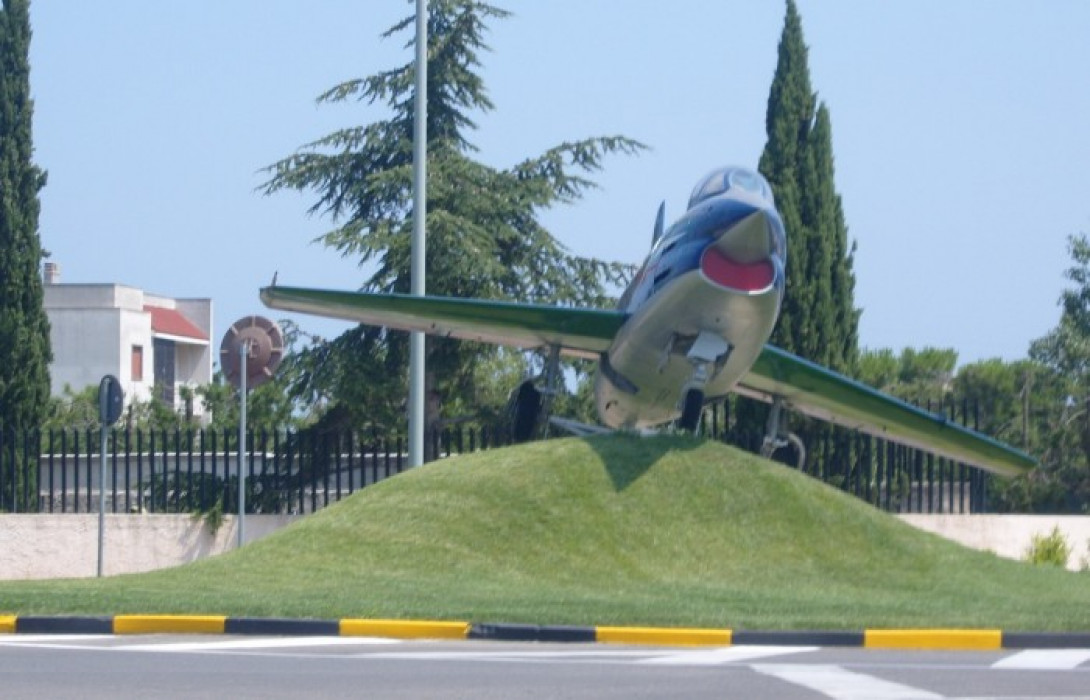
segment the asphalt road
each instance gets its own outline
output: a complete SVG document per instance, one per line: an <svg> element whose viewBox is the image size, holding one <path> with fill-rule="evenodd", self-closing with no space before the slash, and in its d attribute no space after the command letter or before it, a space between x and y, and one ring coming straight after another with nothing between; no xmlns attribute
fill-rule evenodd
<svg viewBox="0 0 1090 700"><path fill-rule="evenodd" d="M1090 698L1090 649L981 652L890 651L849 648L738 646L723 648L658 648L615 645L403 642L360 638L293 638L173 636L43 636L0 634L0 697L9 700L28 698L97 700L109 698L472 698L476 699L543 698L657 698L899 700L954 698Z"/></svg>

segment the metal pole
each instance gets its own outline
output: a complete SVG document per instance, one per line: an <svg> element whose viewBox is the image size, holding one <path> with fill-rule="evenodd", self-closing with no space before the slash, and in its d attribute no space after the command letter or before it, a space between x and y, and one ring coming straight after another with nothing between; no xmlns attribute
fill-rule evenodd
<svg viewBox="0 0 1090 700"><path fill-rule="evenodd" d="M427 69L427 11L426 0L416 0L416 32L414 136L413 143L413 171L414 185L413 229L411 248L411 295L422 297L425 293L425 229L426 209ZM409 466L414 467L423 464L424 442L424 404L425 348L424 333L412 332L410 338L409 416Z"/></svg>
<svg viewBox="0 0 1090 700"><path fill-rule="evenodd" d="M245 517L245 491L246 487L245 456L247 413L247 376L248 372L247 363L249 348L249 340L244 340L240 345L240 415L238 453L238 529L237 545L240 549L244 543Z"/></svg>
<svg viewBox="0 0 1090 700"><path fill-rule="evenodd" d="M106 457L107 441L107 427L105 418L107 409L107 392L100 383L99 397L100 433L101 438L100 443L99 497L98 538L97 567L97 577L102 577L104 569L104 540L105 506Z"/></svg>

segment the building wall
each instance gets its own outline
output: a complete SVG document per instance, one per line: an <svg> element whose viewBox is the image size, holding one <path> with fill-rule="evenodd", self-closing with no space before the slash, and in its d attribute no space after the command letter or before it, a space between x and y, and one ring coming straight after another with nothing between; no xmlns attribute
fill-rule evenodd
<svg viewBox="0 0 1090 700"><path fill-rule="evenodd" d="M154 335L150 316L143 308L147 304L179 310L211 339L212 333L212 303L210 299L175 299L146 293L139 289L116 284L45 284L44 289L44 305L50 320L54 362L50 365L52 395L62 395L66 385L78 392L89 386L97 386L105 374L113 374L119 379L125 392L126 404L151 399L154 383ZM176 382L194 387L212 382L213 355L210 343L191 342L183 338L176 341ZM143 372L134 378L132 357L134 345L143 348ZM193 411L199 418L204 412L197 401ZM182 401L176 391L176 408L182 408Z"/></svg>
<svg viewBox="0 0 1090 700"><path fill-rule="evenodd" d="M128 309L118 309L121 322L120 334L114 351L117 355L120 369L117 375L125 392L126 404L136 401L145 401L149 399L154 382L153 370L154 364L154 354L150 316L141 309L139 311ZM140 380L133 377L132 349L136 344L143 348L143 369Z"/></svg>
<svg viewBox="0 0 1090 700"><path fill-rule="evenodd" d="M50 334L54 360L50 367L52 395L62 395L66 386L77 392L89 385L97 385L104 375L113 374L121 379L122 375L118 350L119 340L122 334L120 311L113 309L90 310L86 309L55 309L49 311L51 330Z"/></svg>
<svg viewBox="0 0 1090 700"><path fill-rule="evenodd" d="M206 384L212 382L214 361L219 348L212 346L216 339L212 337L213 327L213 312L211 299L178 299L176 308L208 335L209 343L203 346L187 345L184 353L179 352L177 372L179 381L195 386ZM195 410L200 411L200 407L196 405Z"/></svg>

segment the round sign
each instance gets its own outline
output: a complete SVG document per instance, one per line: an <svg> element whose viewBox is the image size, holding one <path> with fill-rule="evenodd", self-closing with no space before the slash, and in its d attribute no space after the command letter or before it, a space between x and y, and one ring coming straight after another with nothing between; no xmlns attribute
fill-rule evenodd
<svg viewBox="0 0 1090 700"><path fill-rule="evenodd" d="M271 378L283 358L284 344L282 332L276 323L266 318L258 316L247 316L235 322L224 335L220 351L220 364L226 378L231 384L237 387L241 385L241 348L246 347L246 382L248 388L256 387Z"/></svg>
<svg viewBox="0 0 1090 700"><path fill-rule="evenodd" d="M121 416L124 404L124 394L119 380L114 375L105 375L100 382L99 391L99 414L100 422L104 425L113 425Z"/></svg>

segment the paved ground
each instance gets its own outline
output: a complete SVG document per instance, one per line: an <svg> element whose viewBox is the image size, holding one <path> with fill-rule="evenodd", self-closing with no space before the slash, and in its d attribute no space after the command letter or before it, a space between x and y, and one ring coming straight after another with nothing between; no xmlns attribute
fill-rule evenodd
<svg viewBox="0 0 1090 700"><path fill-rule="evenodd" d="M681 649L596 645L515 644L490 642L425 643L342 637L276 638L216 636L45 636L0 634L0 696L6 699L41 698L101 700L107 698L301 698L305 697L432 698L662 698L894 700L1013 698L1090 698L1090 649L983 652L891 651L838 648L747 646Z"/></svg>

